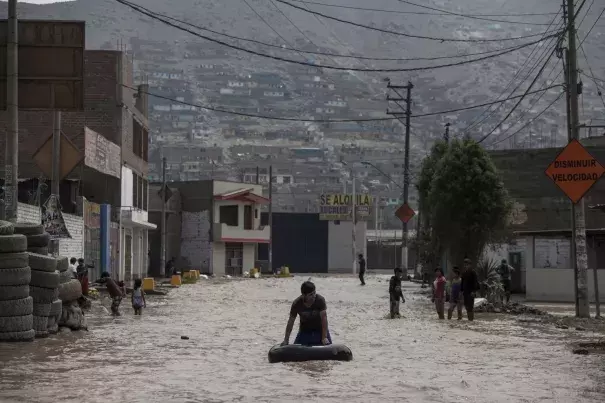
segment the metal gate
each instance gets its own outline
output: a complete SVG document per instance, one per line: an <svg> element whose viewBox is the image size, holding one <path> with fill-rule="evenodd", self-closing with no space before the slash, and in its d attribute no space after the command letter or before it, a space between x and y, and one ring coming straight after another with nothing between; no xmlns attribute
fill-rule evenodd
<svg viewBox="0 0 605 403"><path fill-rule="evenodd" d="M229 275L233 275L238 276L243 274L243 243L225 243L225 273Z"/></svg>

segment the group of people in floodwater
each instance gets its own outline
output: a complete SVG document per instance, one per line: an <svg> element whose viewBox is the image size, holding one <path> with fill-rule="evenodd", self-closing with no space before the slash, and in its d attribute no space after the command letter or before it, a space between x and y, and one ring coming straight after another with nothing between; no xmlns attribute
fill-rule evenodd
<svg viewBox="0 0 605 403"><path fill-rule="evenodd" d="M312 346L333 344L328 326L326 298L316 293L315 283L306 280L301 287L301 295L294 300L291 306L284 339L280 345L284 346L289 344L295 321L299 316L299 329L293 344ZM474 307L476 294L480 289L479 279L470 259L464 258L462 271L455 265L452 279L448 282L444 275L443 270L439 268L435 270L435 279L432 285L432 299L439 319L445 319L445 306L448 301L447 318L452 319L455 310L459 321L463 319L463 307L466 311L468 320L474 321ZM400 310L400 303L406 303L402 288L403 270L395 267L394 273L389 282L390 317L393 319L401 317ZM503 259L497 270L504 292L502 299L508 303L510 299L511 281L511 272L515 270ZM360 253L359 258L359 277L361 285L365 285L366 261Z"/></svg>

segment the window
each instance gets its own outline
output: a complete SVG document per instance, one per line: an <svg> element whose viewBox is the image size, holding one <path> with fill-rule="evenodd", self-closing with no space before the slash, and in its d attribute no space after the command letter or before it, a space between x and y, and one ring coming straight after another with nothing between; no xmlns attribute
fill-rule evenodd
<svg viewBox="0 0 605 403"><path fill-rule="evenodd" d="M283 183L286 184L290 184L291 182L291 177L289 176L284 176L283 179Z"/></svg>
<svg viewBox="0 0 605 403"><path fill-rule="evenodd" d="M219 211L219 222L225 224L229 226L239 226L238 213L239 215L239 209L237 205L228 205L224 206L220 206Z"/></svg>

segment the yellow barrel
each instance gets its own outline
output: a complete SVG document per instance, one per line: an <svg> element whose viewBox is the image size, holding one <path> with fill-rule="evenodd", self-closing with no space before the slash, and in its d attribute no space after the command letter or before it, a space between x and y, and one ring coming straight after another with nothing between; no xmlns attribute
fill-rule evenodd
<svg viewBox="0 0 605 403"><path fill-rule="evenodd" d="M290 274L289 267L285 266L285 268L284 266L281 274L285 276L289 276Z"/></svg>
<svg viewBox="0 0 605 403"><path fill-rule="evenodd" d="M183 274L183 278L190 279L195 278L195 275L193 271L188 271Z"/></svg>
<svg viewBox="0 0 605 403"><path fill-rule="evenodd" d="M198 270L194 270L195 278L198 279L200 278L200 271Z"/></svg>
<svg viewBox="0 0 605 403"><path fill-rule="evenodd" d="M153 291L155 288L155 282L154 278L144 278L142 283L142 287L144 291Z"/></svg>
<svg viewBox="0 0 605 403"><path fill-rule="evenodd" d="M181 286L182 284L182 280L180 275L172 275L170 283L173 286Z"/></svg>
<svg viewBox="0 0 605 403"><path fill-rule="evenodd" d="M252 268L249 273L250 277L250 278L254 278L255 276L258 272L258 268Z"/></svg>

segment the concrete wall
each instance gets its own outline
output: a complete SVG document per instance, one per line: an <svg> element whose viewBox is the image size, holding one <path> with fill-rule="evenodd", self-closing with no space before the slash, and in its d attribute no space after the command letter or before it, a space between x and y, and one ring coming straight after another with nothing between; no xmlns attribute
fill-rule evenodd
<svg viewBox="0 0 605 403"><path fill-rule="evenodd" d="M226 247L225 243L213 243L212 258L212 274L219 276L225 274L225 261Z"/></svg>
<svg viewBox="0 0 605 403"><path fill-rule="evenodd" d="M353 226L352 222L340 221L338 225L334 222L328 222L328 272L351 272L353 263L352 258L352 232ZM356 228L356 244L357 254L362 253L367 257L366 244L366 234L367 222L358 222Z"/></svg>
<svg viewBox="0 0 605 403"><path fill-rule="evenodd" d="M248 271L255 267L255 262L256 244L243 244L243 255L242 268L243 272Z"/></svg>
<svg viewBox="0 0 605 403"><path fill-rule="evenodd" d="M208 210L201 212L182 212L182 227L181 234L180 255L182 264L188 268L198 269L203 272L207 272L211 271L212 253L212 247L210 229L211 231L210 215Z"/></svg>
<svg viewBox="0 0 605 403"><path fill-rule="evenodd" d="M62 256L79 258L84 257L84 222L83 217L69 214L63 213L63 217L67 228L73 239L63 239L59 240L59 254ZM18 205L18 222L41 223L41 209L37 206L20 203Z"/></svg>

